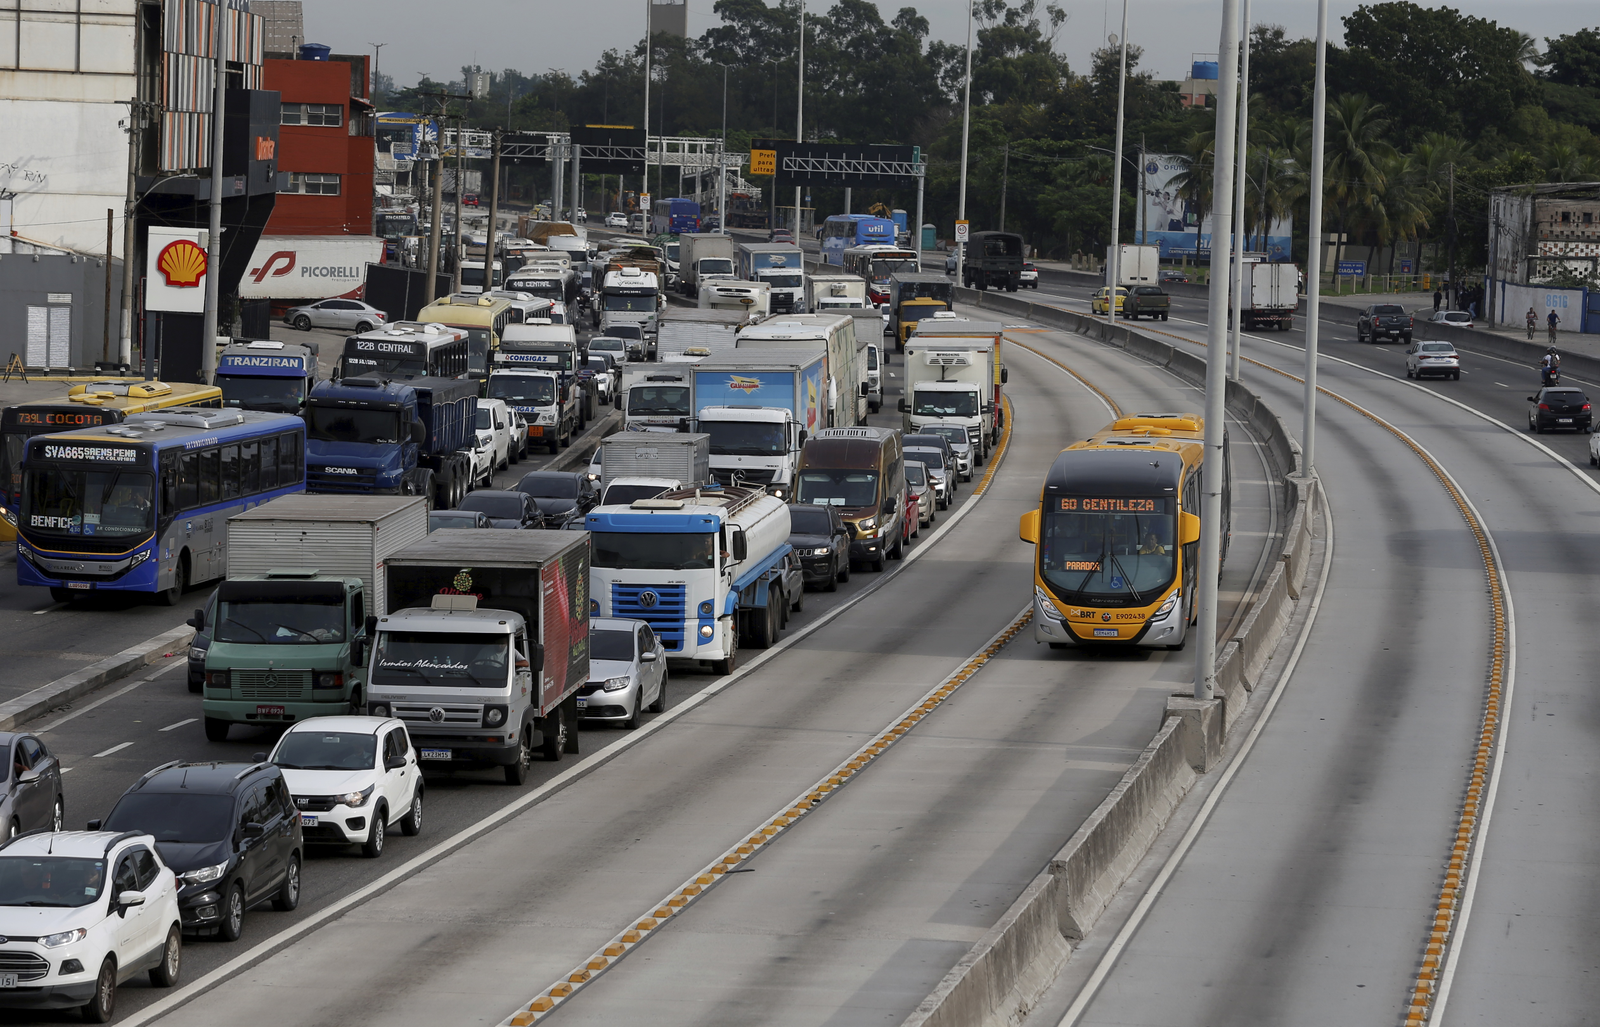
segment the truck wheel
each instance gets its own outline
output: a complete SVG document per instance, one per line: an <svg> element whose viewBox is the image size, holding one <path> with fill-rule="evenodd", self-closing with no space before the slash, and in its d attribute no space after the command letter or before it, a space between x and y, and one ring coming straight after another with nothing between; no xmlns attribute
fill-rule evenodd
<svg viewBox="0 0 1600 1027"><path fill-rule="evenodd" d="M429 490L426 494L433 496L432 505L435 509L451 509L454 493L454 486L447 471L435 476L430 469L423 480L427 485Z"/></svg>
<svg viewBox="0 0 1600 1027"><path fill-rule="evenodd" d="M751 628L751 647L757 649L766 649L771 647L778 633L778 609L782 601L777 586L769 586L766 607L750 611L748 615Z"/></svg>
<svg viewBox="0 0 1600 1027"><path fill-rule="evenodd" d="M518 752L515 762L503 767L506 783L513 786L520 786L526 782L530 767L532 754L531 737L531 727L525 727L519 737Z"/></svg>
<svg viewBox="0 0 1600 1027"><path fill-rule="evenodd" d="M560 447L559 433L554 433L550 435L547 444L548 452L553 455L559 453Z"/></svg>
<svg viewBox="0 0 1600 1027"><path fill-rule="evenodd" d="M204 729L207 740L215 742L226 741L230 725L228 721L207 717L204 720Z"/></svg>
<svg viewBox="0 0 1600 1027"><path fill-rule="evenodd" d="M737 665L739 633L735 626L730 652L727 658L710 662L714 674L726 676L734 673Z"/></svg>
<svg viewBox="0 0 1600 1027"><path fill-rule="evenodd" d="M426 501L426 507L430 511L435 508L437 501L433 472L429 469L423 469L415 478L413 486L413 494L423 496Z"/></svg>
<svg viewBox="0 0 1600 1027"><path fill-rule="evenodd" d="M542 726L543 742L540 748L540 754L546 762L559 762L567 750L567 734L569 730L564 706L558 705L545 720Z"/></svg>
<svg viewBox="0 0 1600 1027"><path fill-rule="evenodd" d="M569 428L566 434L560 437L559 442L560 448L569 448L572 443L572 437L573 433L571 428Z"/></svg>

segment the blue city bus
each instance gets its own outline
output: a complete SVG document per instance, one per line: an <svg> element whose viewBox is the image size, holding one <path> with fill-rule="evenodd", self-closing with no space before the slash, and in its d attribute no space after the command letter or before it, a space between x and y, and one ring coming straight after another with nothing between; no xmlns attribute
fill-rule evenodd
<svg viewBox="0 0 1600 1027"><path fill-rule="evenodd" d="M652 222L652 233L657 234L672 234L695 233L699 231L701 211L697 202L683 198L672 198L655 201Z"/></svg>
<svg viewBox="0 0 1600 1027"><path fill-rule="evenodd" d="M295 415L250 410L185 407L131 415L122 423L29 438L24 454L17 546L17 584L48 587L57 603L96 591L155 593L167 605L177 605L187 584L224 577L227 569L226 536L228 517L285 494L304 491L305 423Z"/></svg>
<svg viewBox="0 0 1600 1027"><path fill-rule="evenodd" d="M843 265L844 250L867 245L896 245L896 226L892 220L868 215L835 215L827 218L824 223L821 238L821 249L823 262L839 266Z"/></svg>

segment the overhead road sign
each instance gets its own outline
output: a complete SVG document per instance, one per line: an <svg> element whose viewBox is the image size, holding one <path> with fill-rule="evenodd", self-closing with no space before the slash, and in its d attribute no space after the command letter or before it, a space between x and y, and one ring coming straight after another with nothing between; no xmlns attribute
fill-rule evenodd
<svg viewBox="0 0 1600 1027"><path fill-rule="evenodd" d="M645 169L646 130L630 126L601 125L573 126L570 135L570 142L580 147L581 166L584 173L599 174L643 174Z"/></svg>
<svg viewBox="0 0 1600 1027"><path fill-rule="evenodd" d="M752 143L752 154L760 150L775 151L776 188L811 187L857 187L915 185L925 172L919 146L799 143L790 141L758 140Z"/></svg>

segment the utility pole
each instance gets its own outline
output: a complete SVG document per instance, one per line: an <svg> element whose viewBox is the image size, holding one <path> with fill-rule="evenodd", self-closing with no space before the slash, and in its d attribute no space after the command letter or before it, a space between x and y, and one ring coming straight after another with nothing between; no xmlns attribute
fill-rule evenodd
<svg viewBox="0 0 1600 1027"><path fill-rule="evenodd" d="M221 248L221 217L226 84L227 65L224 28L229 10L219 3L215 12L213 38L214 66L209 212L206 276L201 347L201 381L210 385L216 368L216 339L219 317Z"/></svg>
<svg viewBox="0 0 1600 1027"><path fill-rule="evenodd" d="M803 143L803 119L805 40L805 0L800 0L799 15L798 83L797 104L796 143ZM801 228L801 202L802 188L798 184L795 188L794 221L794 240L796 245L800 244Z"/></svg>
<svg viewBox="0 0 1600 1027"><path fill-rule="evenodd" d="M1009 156L1009 140L1004 144L1003 155L1002 190L1000 203L998 231L1005 231Z"/></svg>
<svg viewBox="0 0 1600 1027"><path fill-rule="evenodd" d="M578 213L582 200L582 195L580 171L581 165L581 147L575 143L569 143L569 152L571 163L571 206L570 217L573 224L577 223Z"/></svg>
<svg viewBox="0 0 1600 1027"><path fill-rule="evenodd" d="M114 208L108 208L106 222L106 250L104 283L102 360L105 364L110 362L111 290L114 231Z"/></svg>
<svg viewBox="0 0 1600 1027"><path fill-rule="evenodd" d="M1107 326L1114 326L1117 306L1117 292L1120 282L1120 204L1122 192L1122 177L1127 46L1128 0L1123 0L1121 35L1109 38L1113 45L1120 45L1118 99L1113 160L1113 182L1111 216L1111 234L1107 265Z"/></svg>
<svg viewBox="0 0 1600 1027"><path fill-rule="evenodd" d="M131 363L132 352L135 269L137 186L140 135L145 115L145 104L136 97L129 104L128 136L129 140L128 167L124 213L123 248L124 260L119 332L119 362L126 365Z"/></svg>
<svg viewBox="0 0 1600 1027"><path fill-rule="evenodd" d="M1244 223L1248 120L1251 0L1243 0L1242 29L1239 53L1233 56L1239 61L1240 77L1235 202L1231 248L1233 256L1230 278L1231 298L1231 364L1229 377L1236 381L1241 380L1241 345L1243 290Z"/></svg>
<svg viewBox="0 0 1600 1027"><path fill-rule="evenodd" d="M501 196L500 169L503 132L497 129L493 135L492 177L493 181L490 197L490 215L485 250L485 292L494 287L493 263L495 259L497 244L498 212Z"/></svg>
<svg viewBox="0 0 1600 1027"><path fill-rule="evenodd" d="M966 206L969 134L972 51L972 5L968 2L967 39L965 70L960 177L957 222L966 222ZM956 284L965 284L964 269L965 243L960 243L957 249L957 265L955 278Z"/></svg>
<svg viewBox="0 0 1600 1027"><path fill-rule="evenodd" d="M1447 267L1449 302L1449 309L1457 309L1457 283L1455 269L1455 248L1457 229L1455 216L1454 177L1455 166L1453 162L1448 165L1449 176L1447 226Z"/></svg>
<svg viewBox="0 0 1600 1027"><path fill-rule="evenodd" d="M461 288L461 261L464 250L464 236L462 220L463 176L464 118L458 116L455 137L456 162L454 227L452 237L452 253L451 266L453 277L453 285L452 292L459 292ZM490 280L486 273L486 282Z"/></svg>
<svg viewBox="0 0 1600 1027"><path fill-rule="evenodd" d="M441 93L424 93L418 95L436 100L439 104L434 146L436 166L434 170L430 211L430 240L428 260L428 279L425 293L427 302L432 302L436 297L436 280L439 269L442 225L442 198L443 174L445 159L443 144L443 126L448 110L448 101L455 99L470 100L470 96ZM458 171L457 198L459 204L460 192ZM458 207L457 230L459 235L459 211ZM460 140L458 131L457 148L459 153Z"/></svg>
<svg viewBox="0 0 1600 1027"><path fill-rule="evenodd" d="M1145 210L1146 198L1146 164L1145 135L1141 133L1139 173L1139 195L1136 207L1136 222L1138 226L1140 245L1146 245L1148 230L1147 218Z"/></svg>
<svg viewBox="0 0 1600 1027"><path fill-rule="evenodd" d="M1208 701L1213 699L1221 557L1221 529L1224 480L1224 407L1227 363L1227 323L1216 315L1226 309L1228 286L1226 268L1218 263L1226 257L1227 247L1219 244L1218 234L1227 231L1232 219L1238 72L1239 0L1223 0L1214 152L1213 231L1210 253L1209 316L1206 363L1200 559L1197 585L1198 613L1194 699Z"/></svg>
<svg viewBox="0 0 1600 1027"><path fill-rule="evenodd" d="M376 87L379 76L379 62L381 55L381 48L389 43L385 42L381 43L369 43L374 50L373 75L373 86ZM368 91L376 94L376 89L374 88Z"/></svg>
<svg viewBox="0 0 1600 1027"><path fill-rule="evenodd" d="M652 52L652 0L644 0L646 11L646 17L644 81L644 114L643 127L646 133L646 154L648 149L650 94L652 68L651 64ZM643 190L648 192L648 169L646 165L643 183Z"/></svg>
<svg viewBox="0 0 1600 1027"><path fill-rule="evenodd" d="M1319 0L1315 80L1313 108L1309 206L1305 366L1303 376L1302 474L1309 479L1314 473L1318 356L1320 324L1320 273L1324 253L1323 234L1324 163L1325 148L1327 0Z"/></svg>

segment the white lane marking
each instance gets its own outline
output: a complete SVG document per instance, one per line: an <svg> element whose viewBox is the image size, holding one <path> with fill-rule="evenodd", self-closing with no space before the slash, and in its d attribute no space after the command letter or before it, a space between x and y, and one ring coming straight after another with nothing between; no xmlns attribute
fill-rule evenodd
<svg viewBox="0 0 1600 1027"><path fill-rule="evenodd" d="M62 609L69 604L64 603L55 603L48 607L33 611L33 615L42 615Z"/></svg>
<svg viewBox="0 0 1600 1027"><path fill-rule="evenodd" d="M1296 669L1317 617L1330 574L1336 536L1330 505L1321 489L1326 545L1318 587L1296 645L1262 712L1190 826L1122 927L1057 1026L1072 1027L1081 1016L1171 877L1179 866L1236 774L1243 765L1270 719Z"/></svg>
<svg viewBox="0 0 1600 1027"><path fill-rule="evenodd" d="M60 773L63 774L71 772L75 768L69 767L63 767L60 769Z"/></svg>
<svg viewBox="0 0 1600 1027"><path fill-rule="evenodd" d="M1493 383L1499 387L1506 388L1510 387L1504 383L1503 383L1497 381Z"/></svg>
<svg viewBox="0 0 1600 1027"><path fill-rule="evenodd" d="M93 755L91 758L102 758L117 752L134 744L131 740L116 745Z"/></svg>
<svg viewBox="0 0 1600 1027"><path fill-rule="evenodd" d="M159 729L162 732L168 732L180 727L196 722L198 718L188 718Z"/></svg>
<svg viewBox="0 0 1600 1027"><path fill-rule="evenodd" d="M144 684L179 665L187 667L186 659L180 662L175 661L159 668L132 682L82 707L68 712L49 724L33 730L36 734L49 732L65 723L94 709Z"/></svg>
<svg viewBox="0 0 1600 1027"><path fill-rule="evenodd" d="M925 553L972 510L987 491L976 492L923 543L905 554L898 570L880 575L872 585L739 668L736 672L707 687L641 727L551 779L518 800L464 828L373 881L263 941L192 982L119 1022L125 1027L143 1027L195 999L332 920L445 857L606 764L712 698L874 594ZM1001 471L996 467L991 486ZM1006 420L1011 424L1014 412Z"/></svg>

